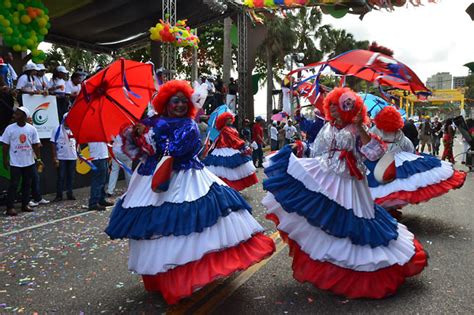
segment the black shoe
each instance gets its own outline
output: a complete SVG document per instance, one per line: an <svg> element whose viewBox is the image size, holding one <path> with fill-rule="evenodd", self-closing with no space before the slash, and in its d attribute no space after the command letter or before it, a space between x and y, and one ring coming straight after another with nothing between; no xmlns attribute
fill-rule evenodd
<svg viewBox="0 0 474 315"><path fill-rule="evenodd" d="M60 196L56 196L56 198L52 201L55 202L59 202L63 200L64 199Z"/></svg>
<svg viewBox="0 0 474 315"><path fill-rule="evenodd" d="M106 207L102 205L99 204L94 206L89 206L89 210L92 211L105 211L106 209Z"/></svg>
<svg viewBox="0 0 474 315"><path fill-rule="evenodd" d="M67 198L69 200L77 200L75 196L73 195L68 195Z"/></svg>
<svg viewBox="0 0 474 315"><path fill-rule="evenodd" d="M17 216L17 214L18 214L14 208L10 208L6 210L6 215L9 216Z"/></svg>
<svg viewBox="0 0 474 315"><path fill-rule="evenodd" d="M114 203L109 201L105 201L104 203L100 203L100 205L105 207L112 206L116 203Z"/></svg>
<svg viewBox="0 0 474 315"><path fill-rule="evenodd" d="M33 212L34 210L28 206L23 206L21 210L24 212Z"/></svg>

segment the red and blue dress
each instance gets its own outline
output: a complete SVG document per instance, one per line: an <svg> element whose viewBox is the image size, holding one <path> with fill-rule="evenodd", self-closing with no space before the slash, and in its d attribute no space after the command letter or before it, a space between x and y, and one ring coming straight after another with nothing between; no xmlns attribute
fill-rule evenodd
<svg viewBox="0 0 474 315"><path fill-rule="evenodd" d="M355 126L349 125L340 129L327 122L319 133L312 147L312 158L297 158L288 145L269 158L265 166L265 172L268 177L264 182L264 187L268 192L262 202L268 210L268 217L274 221L283 238L288 242L293 260L292 266L294 278L301 282L309 282L319 288L352 298L381 298L394 294L406 278L420 273L427 264L427 256L421 245L404 225L400 224L372 199L365 174L366 169L363 161L367 159L376 160L384 154L384 145L374 137L367 145L361 145Z"/></svg>
<svg viewBox="0 0 474 315"><path fill-rule="evenodd" d="M197 157L200 147L200 134L196 124L191 118L178 118L156 117L147 121L148 130L142 137L133 136L131 128L125 129L122 136L124 141L123 150L132 158L137 158L142 161L132 176L128 190L118 201L112 213L106 232L112 239L128 238L130 249L128 269L143 276L145 288L149 291L160 291L168 304L174 304L217 278L228 276L236 271L245 269L271 255L274 250L273 241L263 234L263 229L250 214L251 207L237 192L204 167ZM153 175L161 155L166 150L174 159L172 176L167 190L157 193L151 189Z"/></svg>
<svg viewBox="0 0 474 315"><path fill-rule="evenodd" d="M409 204L417 204L442 195L453 189L459 188L463 185L466 178L466 173L455 170L452 164L441 160L431 155L425 154L415 154L415 150L410 140L405 136L401 130L393 132L389 132L373 127L372 132L380 137L388 146L388 152L393 154L396 170L395 180L387 183L379 183L375 178L373 173L376 162L367 161L367 165L369 170L368 177L368 181L371 193L376 203L386 208L400 208Z"/></svg>
<svg viewBox="0 0 474 315"><path fill-rule="evenodd" d="M258 183L258 179L256 175L256 169L252 161L251 155L251 151L244 140L240 139L238 132L233 128L229 126L225 126L220 130L220 134L215 143L215 147L203 161L206 167L228 185L238 191L242 190Z"/></svg>

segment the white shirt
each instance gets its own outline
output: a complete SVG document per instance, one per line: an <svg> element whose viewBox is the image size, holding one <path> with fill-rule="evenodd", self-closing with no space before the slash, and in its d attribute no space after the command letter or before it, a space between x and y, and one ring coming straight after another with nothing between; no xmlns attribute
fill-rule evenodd
<svg viewBox="0 0 474 315"><path fill-rule="evenodd" d="M90 142L89 144L88 142L89 148L90 156L93 160L106 159L109 157L108 152L107 144L103 142Z"/></svg>
<svg viewBox="0 0 474 315"><path fill-rule="evenodd" d="M12 64L8 64L9 72L13 80L17 80L18 78L18 76L16 72L12 66L10 65Z"/></svg>
<svg viewBox="0 0 474 315"><path fill-rule="evenodd" d="M60 125L55 129L53 129L50 141L56 145L57 160L77 160L76 141L72 136L71 130L64 127L64 126ZM58 134L57 140L56 137L57 132ZM58 132L59 129L59 134Z"/></svg>
<svg viewBox="0 0 474 315"><path fill-rule="evenodd" d="M40 77L34 75L34 79L35 89L39 91L44 91L48 89L49 85L49 81L44 75Z"/></svg>
<svg viewBox="0 0 474 315"><path fill-rule="evenodd" d="M56 86L60 86L62 87L53 90L52 92L55 93L60 94L62 93L63 95L66 91L66 84L65 80L57 78L55 79L51 79L51 81L49 83L49 88L52 88Z"/></svg>
<svg viewBox="0 0 474 315"><path fill-rule="evenodd" d="M290 139L296 134L297 130L295 126L291 126L287 125L284 127L285 133L285 137L286 139Z"/></svg>
<svg viewBox="0 0 474 315"><path fill-rule="evenodd" d="M35 85L34 78L33 76L30 76L31 79L29 79L28 75L24 74L19 77L17 82L16 89L21 90L24 92L32 92L36 91Z"/></svg>
<svg viewBox="0 0 474 315"><path fill-rule="evenodd" d="M16 123L12 123L6 128L2 136L2 142L9 145L9 151L10 165L17 167L26 167L35 164L33 145L40 143L38 133L35 127L27 123L25 126L21 127Z"/></svg>
<svg viewBox="0 0 474 315"><path fill-rule="evenodd" d="M78 95L81 90L81 84L75 85L73 84L71 80L68 80L66 83L65 93L68 94L72 95L74 97Z"/></svg>
<svg viewBox="0 0 474 315"><path fill-rule="evenodd" d="M270 136L271 140L278 140L278 131L276 127L272 125L270 129Z"/></svg>

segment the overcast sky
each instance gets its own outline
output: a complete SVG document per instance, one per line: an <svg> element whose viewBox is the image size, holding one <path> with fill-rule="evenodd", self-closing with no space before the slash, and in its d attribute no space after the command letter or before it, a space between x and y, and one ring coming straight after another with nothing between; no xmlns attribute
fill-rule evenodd
<svg viewBox="0 0 474 315"><path fill-rule="evenodd" d="M454 75L467 75L467 69L462 65L474 60L474 22L465 11L469 4L474 2L474 0L438 0L436 4L427 3L427 0L422 1L427 4L421 7L410 7L396 8L394 12L374 11L367 14L361 22L357 16L348 15L340 19L335 19L327 15L324 16L323 23L330 24L338 28L343 28L354 34L357 40L363 40L376 41L380 44L391 48L395 53L394 57L410 66L424 82L432 74L445 71L450 72Z"/></svg>
<svg viewBox="0 0 474 315"><path fill-rule="evenodd" d="M468 69L462 65L474 60L474 23L465 11L474 0L438 0L436 4L427 3L427 0L422 0L426 5L419 7L408 7L396 8L394 12L380 11L373 11L368 13L361 22L358 16L348 14L339 20L327 15L323 15L323 24L331 24L337 28L342 28L353 34L357 40L364 40L375 41L379 44L394 50L394 58L406 64L415 71L424 83L429 76L438 72L450 72L456 76L467 75ZM255 113L263 115L266 111L266 92L262 89L255 97Z"/></svg>

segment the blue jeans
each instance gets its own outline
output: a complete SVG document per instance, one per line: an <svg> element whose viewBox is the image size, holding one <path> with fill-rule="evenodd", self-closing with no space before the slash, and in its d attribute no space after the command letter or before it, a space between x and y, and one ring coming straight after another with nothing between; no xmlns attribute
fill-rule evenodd
<svg viewBox="0 0 474 315"><path fill-rule="evenodd" d="M68 197L74 196L72 189L74 177L75 172L76 160L60 160L59 165L57 185L57 193L56 197L62 197L65 185Z"/></svg>
<svg viewBox="0 0 474 315"><path fill-rule="evenodd" d="M278 150L278 140L271 139L271 150L274 151Z"/></svg>
<svg viewBox="0 0 474 315"><path fill-rule="evenodd" d="M91 161L96 166L97 170L93 171L92 172L91 188L90 192L89 207L94 207L100 204L105 204L106 201L105 196L105 187L107 179L108 164L107 159L99 159Z"/></svg>

